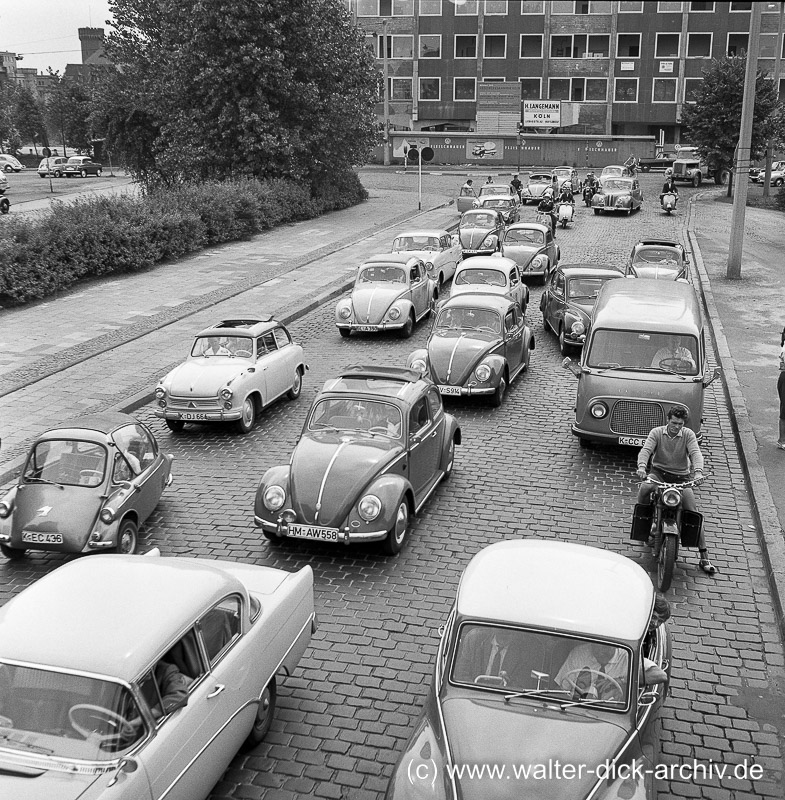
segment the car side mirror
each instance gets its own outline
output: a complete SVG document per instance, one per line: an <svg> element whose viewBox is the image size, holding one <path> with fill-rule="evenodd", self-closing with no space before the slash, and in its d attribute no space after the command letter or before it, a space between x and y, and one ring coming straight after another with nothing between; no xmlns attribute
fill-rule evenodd
<svg viewBox="0 0 785 800"><path fill-rule="evenodd" d="M651 691L646 691L641 694L638 699L638 707L646 707L650 706L654 704L658 701L658 693L650 690Z"/></svg>
<svg viewBox="0 0 785 800"><path fill-rule="evenodd" d="M124 773L126 774L130 774L138 770L139 765L135 758L126 757L121 759L118 763L116 770L107 784L107 788L116 784L120 775Z"/></svg>
<svg viewBox="0 0 785 800"><path fill-rule="evenodd" d="M581 373L581 369L579 364L575 361L568 357L566 357L562 363L562 367L570 371L576 377L580 377Z"/></svg>
<svg viewBox="0 0 785 800"><path fill-rule="evenodd" d="M711 385L714 381L720 377L721 373L721 368L715 368L711 376L707 381L704 377L703 385L705 389L706 388Z"/></svg>

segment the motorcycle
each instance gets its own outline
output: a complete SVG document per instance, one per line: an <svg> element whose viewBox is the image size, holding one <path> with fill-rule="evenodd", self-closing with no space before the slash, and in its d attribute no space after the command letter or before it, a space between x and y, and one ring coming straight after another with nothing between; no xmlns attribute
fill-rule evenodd
<svg viewBox="0 0 785 800"><path fill-rule="evenodd" d="M558 204L557 215L558 222L561 224L562 228L566 228L569 222L572 222L574 218L574 203L562 202Z"/></svg>
<svg viewBox="0 0 785 800"><path fill-rule="evenodd" d="M555 227L553 221L552 215L550 213L537 210L535 221L536 223L541 224L550 228L555 234Z"/></svg>
<svg viewBox="0 0 785 800"><path fill-rule="evenodd" d="M635 504L630 538L636 541L643 541L651 544L653 556L657 563L657 589L664 593L670 588L679 547L698 547L703 519L703 515L683 508L682 490L698 485L701 481L692 480L681 483L663 483L649 474L645 481L654 484L650 504Z"/></svg>
<svg viewBox="0 0 785 800"><path fill-rule="evenodd" d="M661 205L663 209L669 215L675 210L676 204L678 199L676 194L672 192L668 192L663 195L661 201Z"/></svg>
<svg viewBox="0 0 785 800"><path fill-rule="evenodd" d="M593 185L587 184L582 188L582 195L585 206L590 206L592 198L596 191Z"/></svg>

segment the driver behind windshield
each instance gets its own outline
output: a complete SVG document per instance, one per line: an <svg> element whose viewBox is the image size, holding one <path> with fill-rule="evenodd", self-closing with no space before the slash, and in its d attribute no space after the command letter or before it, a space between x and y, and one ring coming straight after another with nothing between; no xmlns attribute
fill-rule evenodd
<svg viewBox="0 0 785 800"><path fill-rule="evenodd" d="M685 361L689 366L690 371L696 370L696 364L691 352L687 347L683 346L682 336L674 335L669 338L668 343L657 351L652 359L651 366L657 368L662 368L677 371L685 371Z"/></svg>
<svg viewBox="0 0 785 800"><path fill-rule="evenodd" d="M437 326L441 328L458 329L473 329L488 328L497 334L501 332L499 317L495 313L467 308L454 308L443 311L438 320Z"/></svg>
<svg viewBox="0 0 785 800"><path fill-rule="evenodd" d="M626 686L628 666L627 654L623 649L599 642L589 642L575 646L570 652L556 677L556 683L563 689L572 694L573 699L595 699L607 701L623 701L626 696Z"/></svg>

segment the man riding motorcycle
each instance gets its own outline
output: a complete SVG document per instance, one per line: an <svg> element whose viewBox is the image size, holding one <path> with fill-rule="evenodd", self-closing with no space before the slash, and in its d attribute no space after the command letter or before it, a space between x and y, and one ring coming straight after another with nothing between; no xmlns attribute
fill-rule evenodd
<svg viewBox="0 0 785 800"><path fill-rule="evenodd" d="M660 202L662 205L662 201L665 194L671 193L678 196L678 189L676 184L672 176L666 174L666 179L663 185L662 191L659 196Z"/></svg>
<svg viewBox="0 0 785 800"><path fill-rule="evenodd" d="M537 213L546 214L550 216L551 222L552 234L555 239L556 231L557 217L555 211L555 206L553 198L553 190L549 188L544 191L540 202L537 208Z"/></svg>

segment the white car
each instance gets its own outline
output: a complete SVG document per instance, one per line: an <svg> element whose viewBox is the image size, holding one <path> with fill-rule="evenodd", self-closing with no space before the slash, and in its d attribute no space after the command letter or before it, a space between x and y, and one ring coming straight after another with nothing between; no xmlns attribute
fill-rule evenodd
<svg viewBox="0 0 785 800"><path fill-rule="evenodd" d="M156 405L153 413L164 419L171 431L180 432L187 422L234 422L240 434L250 432L260 411L285 394L291 399L299 398L305 369L302 347L293 341L287 329L268 315L256 315L221 321L197 334L188 359L164 377L155 389Z"/></svg>
<svg viewBox="0 0 785 800"><path fill-rule="evenodd" d="M11 155L7 154L0 154L0 169L7 173L14 172L18 173L27 168L18 159Z"/></svg>
<svg viewBox="0 0 785 800"><path fill-rule="evenodd" d="M0 171L0 195L3 195L8 188L8 181L4 174Z"/></svg>
<svg viewBox="0 0 785 800"><path fill-rule="evenodd" d="M411 257L416 257L423 261L429 277L440 287L448 280L452 278L458 263L462 257L462 251L458 242L446 230L432 229L426 230L411 230L402 232L394 238L391 253L405 253Z"/></svg>
<svg viewBox="0 0 785 800"><path fill-rule="evenodd" d="M463 260L456 271L451 292L451 298L464 293L486 293L504 295L517 302L524 313L529 300L529 289L522 279L519 267L513 260L499 255L477 256Z"/></svg>
<svg viewBox="0 0 785 800"><path fill-rule="evenodd" d="M782 186L785 181L785 161L774 161L772 164L770 180L770 185L776 187ZM765 179L765 167L760 169L757 175L751 177L751 181L758 183L764 183Z"/></svg>
<svg viewBox="0 0 785 800"><path fill-rule="evenodd" d="M68 158L55 156L53 157L48 157L41 160L37 169L37 172L41 178L45 178L49 176L56 177L62 177L62 167L68 162Z"/></svg>

